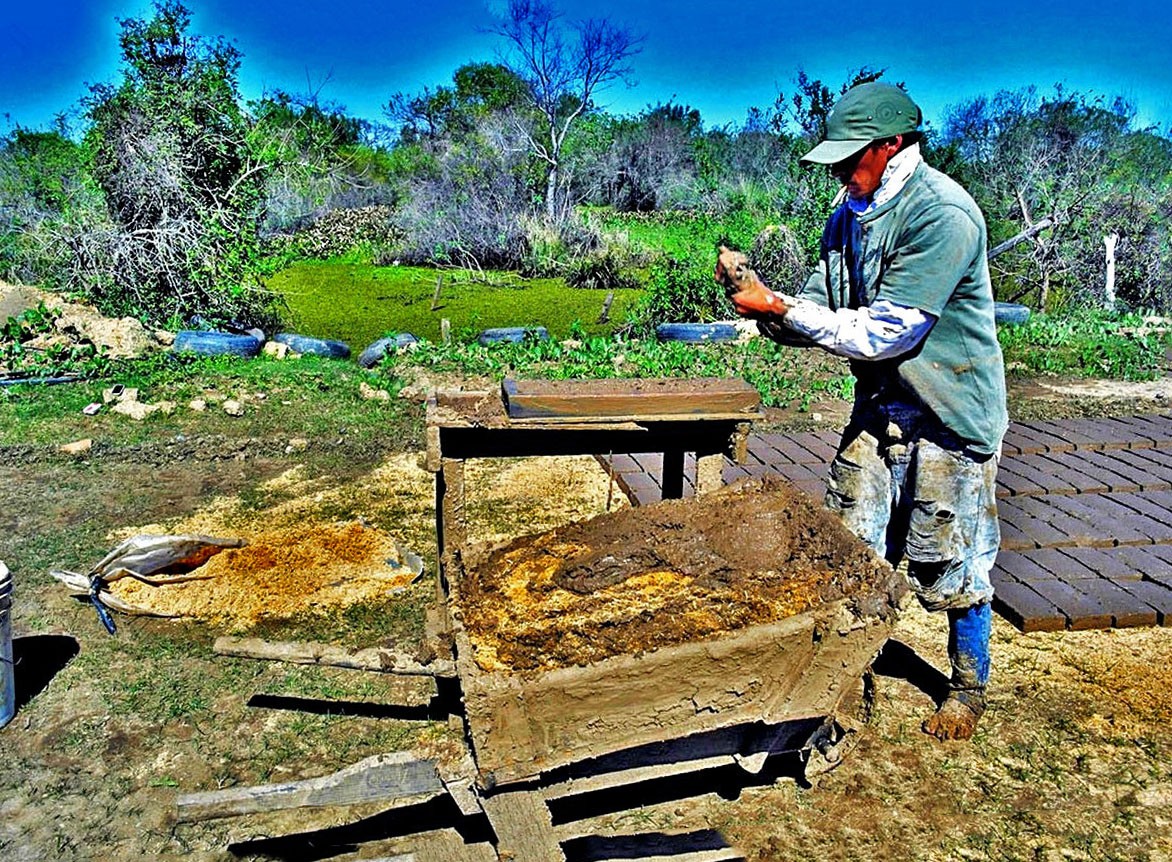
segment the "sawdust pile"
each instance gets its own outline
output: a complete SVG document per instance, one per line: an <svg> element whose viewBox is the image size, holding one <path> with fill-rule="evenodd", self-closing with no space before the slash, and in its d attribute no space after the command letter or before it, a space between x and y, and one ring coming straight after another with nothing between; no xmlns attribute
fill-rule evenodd
<svg viewBox="0 0 1172 862"><path fill-rule="evenodd" d="M407 583L410 575L395 569L400 547L430 560L434 547L434 476L421 468L418 453L392 455L374 471L353 481L337 483L322 477L310 478L300 465L259 485L248 498L217 497L187 517L163 523L128 526L110 535L112 542L137 534L198 534L244 538L251 544L242 550L222 553L196 572L210 577L188 583L151 587L126 578L111 584L112 591L126 602L159 614L205 620L233 631L244 631L260 622L388 598ZM470 491L469 531L474 544L484 545L523 533L543 530L604 511L609 496L613 507L627 504L621 493L613 492L608 476L592 457L570 458L490 459L470 461L467 474Z"/></svg>
<svg viewBox="0 0 1172 862"><path fill-rule="evenodd" d="M697 500L672 501L608 514L512 542L479 561L470 561L458 587L461 619L474 647L477 664L484 670L531 671L591 663L615 655L634 654L674 644L707 639L753 625L771 623L845 597L859 616L888 615L904 587L891 568L844 528L839 520L805 495L778 479L740 483Z"/></svg>
<svg viewBox="0 0 1172 862"><path fill-rule="evenodd" d="M408 586L414 574L400 562L394 541L385 533L356 522L333 525L312 525L263 531L249 537L248 547L223 551L196 571L201 579L156 587L126 577L110 587L124 601L159 615L200 619L243 631L259 622L284 619L381 598Z"/></svg>

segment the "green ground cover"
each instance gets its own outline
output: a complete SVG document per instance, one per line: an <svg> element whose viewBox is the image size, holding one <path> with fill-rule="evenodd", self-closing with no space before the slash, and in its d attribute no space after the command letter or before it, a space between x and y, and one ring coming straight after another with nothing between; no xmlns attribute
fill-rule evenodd
<svg viewBox="0 0 1172 862"><path fill-rule="evenodd" d="M622 324L642 290L616 290L607 323L597 323L606 295L606 291L568 288L561 279L522 280L506 273L486 273L489 283L471 280L469 274L406 266L382 266L338 259L299 262L274 275L268 283L288 303L290 328L307 335L344 341L357 351L389 332L406 333L438 342L442 318L450 320L454 329L524 326L545 326L553 337L567 337L574 322L579 322L585 332L596 335L609 333ZM439 302L433 312L432 305L438 277L444 278Z"/></svg>

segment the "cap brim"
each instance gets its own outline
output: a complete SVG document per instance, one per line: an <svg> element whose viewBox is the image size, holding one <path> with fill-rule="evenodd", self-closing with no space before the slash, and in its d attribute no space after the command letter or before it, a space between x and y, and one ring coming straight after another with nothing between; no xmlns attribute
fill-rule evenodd
<svg viewBox="0 0 1172 862"><path fill-rule="evenodd" d="M831 165L842 161L856 154L870 145L871 140L825 140L800 159L801 163L813 163Z"/></svg>

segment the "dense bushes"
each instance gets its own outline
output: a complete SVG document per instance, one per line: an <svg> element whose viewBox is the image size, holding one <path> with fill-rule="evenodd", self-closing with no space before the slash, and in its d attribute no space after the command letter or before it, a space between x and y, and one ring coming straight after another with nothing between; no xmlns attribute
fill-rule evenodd
<svg viewBox="0 0 1172 862"><path fill-rule="evenodd" d="M189 14L177 0L158 0L152 19L121 21L122 75L116 84L95 86L85 103L83 133L13 131L0 141L0 276L84 293L106 310L160 323L199 312L205 319L263 323L272 319L273 295L262 286L262 275L299 257L322 258L359 251L367 260L485 271L507 269L528 277L558 277L583 288L647 288L633 326L643 332L666 320L725 318L730 312L710 273L720 241L747 251L769 284L793 290L816 259L821 230L839 186L824 169L801 167L798 159L821 134L828 112L849 83L879 78L883 72L862 68L837 89L799 72L794 91L765 110L751 109L743 125L706 129L698 110L671 101L627 117L610 115L576 90L542 95L523 64L469 63L455 71L451 85L391 96L386 111L396 127L383 133L337 106L278 92L243 107L236 85L241 54L223 41L189 34ZM971 100L950 110L941 135L929 130L923 144L929 163L944 168L968 187L985 211L992 243L1020 240L992 262L997 297L1052 311L1089 305L1172 309L1172 141L1154 129L1137 127L1130 106L1059 91L1045 98L1030 90ZM542 16L502 22L496 31L509 44L541 22L559 26L548 3L509 5L509 15L528 9ZM596 32L621 67L639 48L629 33L608 23ZM1107 284L1104 237L1117 243L1114 284ZM570 51L570 43L553 41L550 50Z"/></svg>

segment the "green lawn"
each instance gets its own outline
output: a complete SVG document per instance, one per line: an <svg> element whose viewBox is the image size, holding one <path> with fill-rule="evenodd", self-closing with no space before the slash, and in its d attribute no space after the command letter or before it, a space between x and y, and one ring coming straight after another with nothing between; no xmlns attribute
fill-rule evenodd
<svg viewBox="0 0 1172 862"><path fill-rule="evenodd" d="M568 288L561 279L521 280L510 274L488 273L489 283L469 281L468 274L405 266L381 266L335 260L300 262L274 275L268 283L287 301L292 326L302 334L345 341L357 352L387 332L409 332L420 338L438 341L442 319L450 319L453 332L511 326L545 326L553 337L565 338L577 320L589 335L606 335L626 320L628 311L643 291L630 289L616 291L607 324L597 323L606 295L606 291ZM437 278L444 278L438 308L431 310Z"/></svg>

